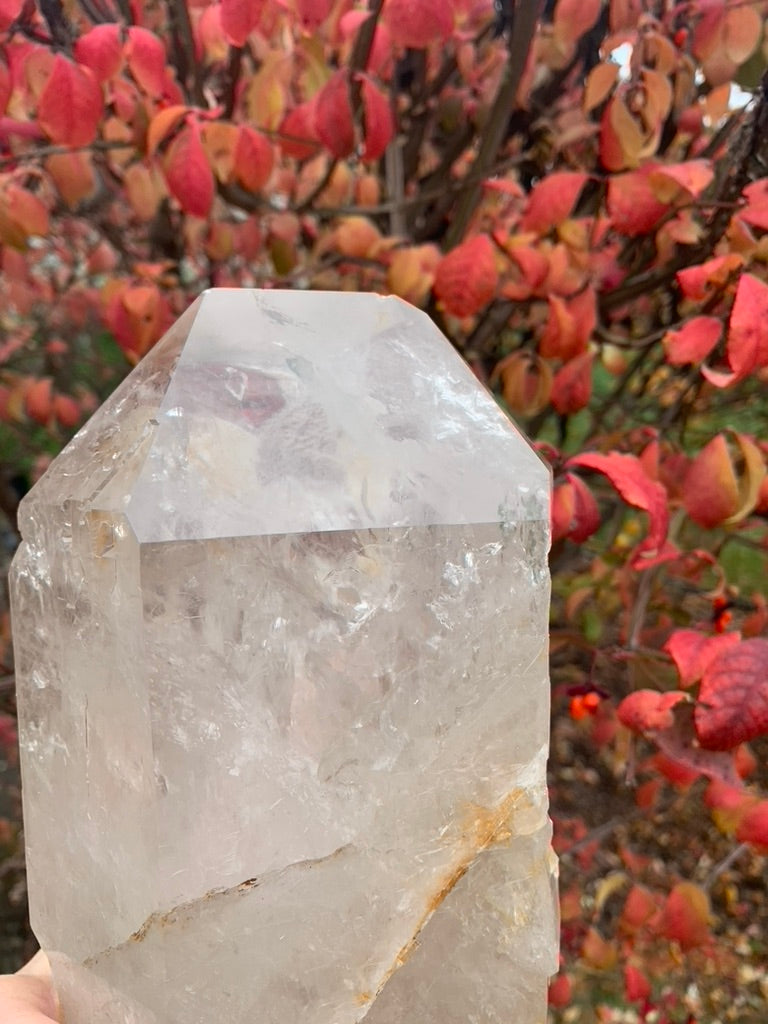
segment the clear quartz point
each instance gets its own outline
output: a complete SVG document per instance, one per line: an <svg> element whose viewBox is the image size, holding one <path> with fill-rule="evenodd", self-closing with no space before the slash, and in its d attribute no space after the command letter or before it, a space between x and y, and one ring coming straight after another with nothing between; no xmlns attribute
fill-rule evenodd
<svg viewBox="0 0 768 1024"><path fill-rule="evenodd" d="M399 300L367 294L213 290L200 297L65 449L21 505L22 541L11 572L31 911L34 931L50 957L68 1024L545 1024L547 978L557 967L555 876L546 803L549 478L546 468L429 319Z"/></svg>

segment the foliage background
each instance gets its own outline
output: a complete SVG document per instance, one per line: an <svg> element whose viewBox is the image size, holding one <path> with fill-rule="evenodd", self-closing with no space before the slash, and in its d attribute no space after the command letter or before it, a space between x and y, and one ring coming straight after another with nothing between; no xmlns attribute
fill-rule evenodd
<svg viewBox="0 0 768 1024"><path fill-rule="evenodd" d="M534 440L553 468L553 810L562 865L563 970L551 987L553 1020L763 1020L767 919L760 900L768 848L765 748L768 717L766 403L768 356L768 90L765 0L373 0L40 0L0 0L0 492L6 556L15 546L17 500L58 449L197 294L208 285L393 291L426 310ZM0 624L0 769L0 966L11 967L29 952L17 786L10 632L6 611Z"/></svg>

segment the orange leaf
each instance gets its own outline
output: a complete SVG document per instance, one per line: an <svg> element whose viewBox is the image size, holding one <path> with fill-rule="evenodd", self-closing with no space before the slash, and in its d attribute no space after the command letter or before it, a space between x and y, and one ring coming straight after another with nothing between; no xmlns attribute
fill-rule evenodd
<svg viewBox="0 0 768 1024"><path fill-rule="evenodd" d="M492 385L497 377L501 379L504 400L512 411L520 415L529 416L536 415L546 407L550 398L553 377L550 365L536 354L526 350L516 350L501 361L494 369L491 379Z"/></svg>
<svg viewBox="0 0 768 1024"><path fill-rule="evenodd" d="M59 144L73 146L85 146L94 140L103 112L103 102L101 90L92 72L88 69L73 63L59 54L55 58L52 71L38 103L37 118L40 125L52 141Z"/></svg>
<svg viewBox="0 0 768 1024"><path fill-rule="evenodd" d="M91 154L86 152L57 153L45 160L45 167L66 204L73 210L83 199L93 194L96 184L92 163Z"/></svg>
<svg viewBox="0 0 768 1024"><path fill-rule="evenodd" d="M240 126L234 158L234 172L237 179L246 190L256 193L262 190L269 180L272 172L274 161L274 153L271 145L264 135L245 125Z"/></svg>
<svg viewBox="0 0 768 1024"><path fill-rule="evenodd" d="M553 30L556 40L566 42L575 42L590 29L594 26L600 14L602 6L602 0L557 0L554 13L553 24Z"/></svg>
<svg viewBox="0 0 768 1024"><path fill-rule="evenodd" d="M361 216L343 218L334 233L335 242L338 249L342 254L351 258L368 258L374 256L381 239L380 232L368 218Z"/></svg>
<svg viewBox="0 0 768 1024"><path fill-rule="evenodd" d="M316 98L315 125L318 138L334 157L341 158L349 155L355 150L355 137L348 81L347 69L339 69L328 81Z"/></svg>
<svg viewBox="0 0 768 1024"><path fill-rule="evenodd" d="M725 56L735 64L740 65L746 61L760 44L764 31L763 20L754 7L747 5L727 7L722 28L722 45Z"/></svg>
<svg viewBox="0 0 768 1024"><path fill-rule="evenodd" d="M259 22L267 0L221 0L221 23L225 34L231 43L237 47L242 47Z"/></svg>
<svg viewBox="0 0 768 1024"><path fill-rule="evenodd" d="M423 49L434 43L447 37L453 30L453 16L450 4L442 0L386 0L382 14L382 21L388 28L393 41L397 45L414 49Z"/></svg>
<svg viewBox="0 0 768 1024"><path fill-rule="evenodd" d="M522 232L532 231L543 233L565 220L570 214L582 189L589 177L585 172L555 172L542 179L531 192L521 226Z"/></svg>
<svg viewBox="0 0 768 1024"><path fill-rule="evenodd" d="M128 37L125 48L126 57L132 76L140 87L151 96L161 96L165 90L166 80L166 55L165 48L161 40L147 29L132 25L128 30Z"/></svg>
<svg viewBox="0 0 768 1024"><path fill-rule="evenodd" d="M603 938L595 927L590 927L584 939L581 950L581 956L590 967L599 970L608 970L615 966L618 958L618 952L615 944Z"/></svg>
<svg viewBox="0 0 768 1024"><path fill-rule="evenodd" d="M74 55L79 64L86 66L93 72L98 82L103 83L114 77L121 68L123 60L123 48L120 36L120 26L116 24L101 24L92 28L77 39L74 46Z"/></svg>
<svg viewBox="0 0 768 1024"><path fill-rule="evenodd" d="M235 162L235 152L239 138L239 128L231 123L220 121L211 121L202 126L200 136L208 160L218 180L224 183L231 181L233 175Z"/></svg>
<svg viewBox="0 0 768 1024"><path fill-rule="evenodd" d="M574 474L567 473L563 483L555 487L552 498L552 543L567 537L577 543L582 543L595 533L601 524L598 506L593 494L585 483Z"/></svg>
<svg viewBox="0 0 768 1024"><path fill-rule="evenodd" d="M619 64L612 62L600 62L588 73L583 96L583 112L588 113L607 99L616 82L620 69Z"/></svg>
<svg viewBox="0 0 768 1024"><path fill-rule="evenodd" d="M723 324L719 318L707 316L698 316L687 322L680 330L667 332L663 339L663 344L666 354L666 362L676 366L700 362L705 359L717 344L722 334Z"/></svg>
<svg viewBox="0 0 768 1024"><path fill-rule="evenodd" d="M459 317L473 316L494 297L498 279L493 243L487 235L481 234L463 242L444 257L437 268L434 284L434 294L449 314Z"/></svg>
<svg viewBox="0 0 768 1024"><path fill-rule="evenodd" d="M432 243L427 245L397 249L392 255L387 274L387 288L393 293L417 306L423 305L433 285L436 269L441 257L439 250Z"/></svg>
<svg viewBox="0 0 768 1024"><path fill-rule="evenodd" d="M557 295L550 295L548 300L549 316L539 344L540 354L546 358L557 358L568 361L585 352L596 323L596 297L591 285L570 299L566 300Z"/></svg>
<svg viewBox="0 0 768 1024"><path fill-rule="evenodd" d="M151 157L166 138L185 116L190 109L183 105L173 105L159 111L152 119L149 125L147 133L147 154Z"/></svg>
<svg viewBox="0 0 768 1024"><path fill-rule="evenodd" d="M592 365L594 357L594 353L587 351L568 361L556 374L552 385L551 402L556 411L561 415L568 415L579 411L588 404L592 391Z"/></svg>
<svg viewBox="0 0 768 1024"><path fill-rule="evenodd" d="M600 136L600 158L603 165L608 171L619 171L637 166L643 149L643 134L620 96L614 96L610 101L601 119Z"/></svg>
<svg viewBox="0 0 768 1024"><path fill-rule="evenodd" d="M684 505L689 516L701 526L710 528L720 525L737 511L739 500L739 490L736 476L725 436L719 433L698 454L691 464L685 478L683 489Z"/></svg>
<svg viewBox="0 0 768 1024"><path fill-rule="evenodd" d="M171 143L163 161L163 168L170 192L177 200L184 211L194 216L205 218L210 212L213 201L215 188L213 174L200 139L198 126L188 124Z"/></svg>
<svg viewBox="0 0 768 1024"><path fill-rule="evenodd" d="M708 896L702 888L690 882L681 882L674 887L667 898L662 917L662 934L671 941L676 941L684 951L706 944L708 940L711 914Z"/></svg>
<svg viewBox="0 0 768 1024"><path fill-rule="evenodd" d="M164 182L157 168L153 165L149 167L142 163L133 163L126 169L124 177L124 184L127 197L136 215L141 221L148 222L152 220L156 213L160 202L167 193Z"/></svg>

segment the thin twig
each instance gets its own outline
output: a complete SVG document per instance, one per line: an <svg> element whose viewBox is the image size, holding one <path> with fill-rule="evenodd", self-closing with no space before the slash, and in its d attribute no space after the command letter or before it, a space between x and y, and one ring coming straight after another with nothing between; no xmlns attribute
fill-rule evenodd
<svg viewBox="0 0 768 1024"><path fill-rule="evenodd" d="M475 165L476 172L482 176L487 176L496 159L505 137L518 90L539 19L541 7L541 0L527 0L516 6L514 23L509 41L508 56L503 77L484 129ZM449 250L458 244L462 238L481 197L481 188L479 184L471 183L460 197L450 226L446 234L444 249Z"/></svg>

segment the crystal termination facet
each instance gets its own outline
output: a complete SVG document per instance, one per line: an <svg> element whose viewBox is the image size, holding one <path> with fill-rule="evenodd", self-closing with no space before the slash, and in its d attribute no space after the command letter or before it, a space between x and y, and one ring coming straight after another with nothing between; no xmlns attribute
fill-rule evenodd
<svg viewBox="0 0 768 1024"><path fill-rule="evenodd" d="M556 970L556 918L544 772L548 739L547 651L549 478L543 465L427 317L398 300L355 294L213 290L200 297L60 455L21 506L22 542L11 572L31 907L34 932L51 958L67 1024L354 1024L544 1024L546 977Z"/></svg>

